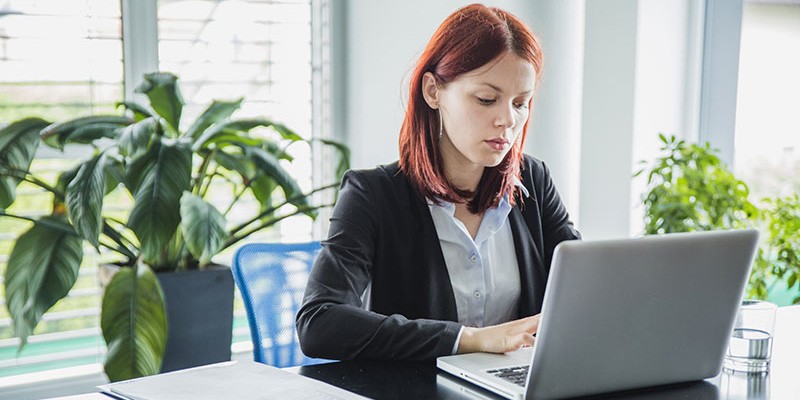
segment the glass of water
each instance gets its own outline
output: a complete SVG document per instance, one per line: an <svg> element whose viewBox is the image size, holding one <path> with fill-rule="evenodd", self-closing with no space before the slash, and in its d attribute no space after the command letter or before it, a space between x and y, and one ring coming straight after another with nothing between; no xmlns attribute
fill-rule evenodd
<svg viewBox="0 0 800 400"><path fill-rule="evenodd" d="M726 370L753 373L765 373L769 371L772 347L775 317L777 306L773 303L760 300L744 300L738 312L737 317L724 361L723 366Z"/></svg>

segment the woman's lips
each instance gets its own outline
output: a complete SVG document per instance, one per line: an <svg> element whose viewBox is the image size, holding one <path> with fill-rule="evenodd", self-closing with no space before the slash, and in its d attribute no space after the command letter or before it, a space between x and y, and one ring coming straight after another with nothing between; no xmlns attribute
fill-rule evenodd
<svg viewBox="0 0 800 400"><path fill-rule="evenodd" d="M504 150L508 147L509 143L507 140L501 139L494 139L492 140L486 140L485 143L492 149L496 151L500 151Z"/></svg>

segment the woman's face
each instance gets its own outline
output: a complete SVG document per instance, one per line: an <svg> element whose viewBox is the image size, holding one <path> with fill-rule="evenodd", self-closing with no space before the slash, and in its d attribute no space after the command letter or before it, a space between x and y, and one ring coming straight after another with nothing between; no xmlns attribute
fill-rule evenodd
<svg viewBox="0 0 800 400"><path fill-rule="evenodd" d="M507 52L480 68L461 75L446 85L436 86L433 75L428 72L423 80L423 90L426 100L431 107L438 109L442 118L444 129L440 142L440 150L447 164L453 167L473 169L496 166L501 162L511 148L519 139L530 112L529 107L534 88L536 73L531 63L511 52Z"/></svg>

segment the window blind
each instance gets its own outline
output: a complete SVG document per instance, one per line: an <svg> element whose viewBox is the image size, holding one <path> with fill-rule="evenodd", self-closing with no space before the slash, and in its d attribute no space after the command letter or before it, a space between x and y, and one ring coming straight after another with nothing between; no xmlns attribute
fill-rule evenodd
<svg viewBox="0 0 800 400"><path fill-rule="evenodd" d="M214 99L229 100L242 97L246 100L235 117L267 117L285 124L306 138L312 137L311 1L223 0L157 0L159 69L177 74L186 103L182 124L190 124ZM104 0L0 0L0 125L33 114L52 120L62 120L88 114L117 113L113 105L124 98L120 2ZM20 374L102 362L105 350L99 327L100 293L97 282L97 264L108 261L106 254L97 254L87 246L78 282L70 294L47 313L22 353L17 356L18 339L14 338L5 304L0 299L0 380ZM8 210L29 216L48 214L52 198L35 187L23 184L17 193L22 200ZM279 231L255 235L248 241L302 241L311 239L311 220L300 218L283 224ZM22 221L0 217L0 274L4 269L14 239L31 225ZM311 189L311 147L293 145L290 150L297 161L289 167L303 189ZM236 292L233 352L249 351L252 347L242 304ZM72 165L78 157L69 150L63 154L52 151L54 159L38 159L31 168L54 177L57 171ZM125 215L131 207L129 198L122 194L105 202L108 211ZM229 264L234 248L219 256L218 262ZM257 205L254 199L242 211Z"/></svg>
<svg viewBox="0 0 800 400"><path fill-rule="evenodd" d="M122 99L123 81L120 2L96 0L39 0L29 1L7 0L0 2L0 125L28 116L38 116L51 121L62 120L83 115L114 112L114 104ZM44 317L23 351L17 356L18 339L13 336L13 329L4 301L4 293L0 300L0 378L31 372L99 362L104 351L99 333L99 292L96 282L96 266L99 256L88 246L75 288ZM52 196L33 186L22 183L18 190L18 200L8 211L27 216L38 216L51 213ZM45 154L49 159L39 158L31 167L39 174L55 180L56 172L72 165L77 156L68 149L63 153L40 147L39 155ZM15 238L30 227L30 223L9 218L0 218L0 272L3 272Z"/></svg>

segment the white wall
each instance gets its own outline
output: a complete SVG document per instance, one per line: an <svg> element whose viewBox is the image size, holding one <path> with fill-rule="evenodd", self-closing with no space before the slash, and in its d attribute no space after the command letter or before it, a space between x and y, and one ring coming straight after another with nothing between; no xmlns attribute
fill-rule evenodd
<svg viewBox="0 0 800 400"><path fill-rule="evenodd" d="M629 215L629 203L632 144L636 63L636 40L638 0L609 0L604 2L588 1L586 5L585 51L583 77L583 95L580 182L580 228L586 238L617 237L628 235Z"/></svg>

